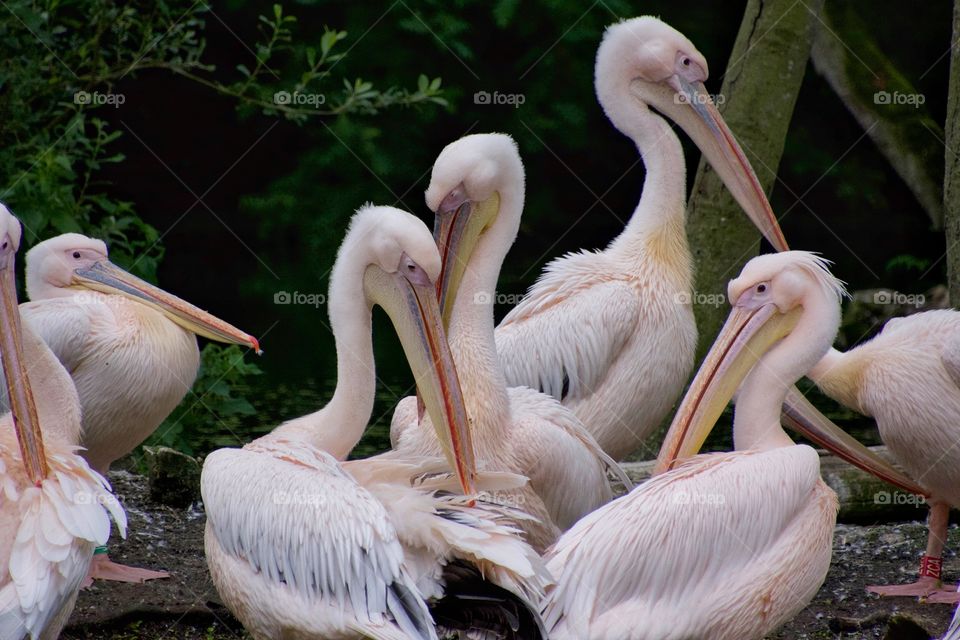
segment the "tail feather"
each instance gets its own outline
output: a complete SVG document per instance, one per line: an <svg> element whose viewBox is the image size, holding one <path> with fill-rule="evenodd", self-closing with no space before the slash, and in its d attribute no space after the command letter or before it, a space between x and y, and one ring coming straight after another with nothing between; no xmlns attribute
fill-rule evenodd
<svg viewBox="0 0 960 640"><path fill-rule="evenodd" d="M403 580L392 583L388 589L387 596L387 607L397 623L398 627L412 639L423 640L437 640L437 633L432 619L429 610L410 580L404 572Z"/></svg>
<svg viewBox="0 0 960 640"><path fill-rule="evenodd" d="M445 568L444 577L447 586L445 596L430 605L430 609L442 637L463 640L546 640L547 633L536 604L486 580L475 567L465 563L452 563Z"/></svg>

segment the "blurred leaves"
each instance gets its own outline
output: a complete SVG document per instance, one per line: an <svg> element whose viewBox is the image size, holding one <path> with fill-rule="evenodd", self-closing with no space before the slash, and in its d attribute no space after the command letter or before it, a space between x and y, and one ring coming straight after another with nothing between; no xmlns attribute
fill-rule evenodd
<svg viewBox="0 0 960 640"><path fill-rule="evenodd" d="M262 370L255 364L244 361L244 350L236 345L225 346L209 342L202 350L200 367L191 392L184 400L164 421L156 431L143 445L149 446L162 445L177 449L191 455L207 452L218 447L243 445L247 440L241 419L256 413L253 406L240 392L249 392L250 377L262 375Z"/></svg>

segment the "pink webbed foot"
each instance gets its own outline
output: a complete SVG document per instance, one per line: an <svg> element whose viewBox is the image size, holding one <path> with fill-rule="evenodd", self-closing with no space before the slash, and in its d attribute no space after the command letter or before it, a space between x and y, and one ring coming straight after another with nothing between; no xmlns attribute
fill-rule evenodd
<svg viewBox="0 0 960 640"><path fill-rule="evenodd" d="M944 585L939 579L929 576L922 576L915 582L910 584L875 586L868 586L866 591L887 597L914 597L923 598L930 602L957 602L956 585ZM939 598L953 595L954 600L941 599L933 600L934 596Z"/></svg>
<svg viewBox="0 0 960 640"><path fill-rule="evenodd" d="M868 586L867 591L883 596L892 597L917 597L932 603L949 603L954 604L960 601L960 594L958 594L956 585L944 585L941 580L942 559L938 556L922 555L918 581L910 584L878 586Z"/></svg>
<svg viewBox="0 0 960 640"><path fill-rule="evenodd" d="M83 588L89 587L94 579L135 583L141 583L155 579L170 578L170 573L163 571L156 571L119 564L112 561L106 553L99 553L94 555L88 574L83 583Z"/></svg>

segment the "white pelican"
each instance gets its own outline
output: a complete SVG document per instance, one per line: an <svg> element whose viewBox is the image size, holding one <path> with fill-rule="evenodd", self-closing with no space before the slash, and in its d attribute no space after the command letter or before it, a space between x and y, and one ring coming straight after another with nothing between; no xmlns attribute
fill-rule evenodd
<svg viewBox="0 0 960 640"><path fill-rule="evenodd" d="M259 348L255 338L184 301L145 282L110 263L104 242L69 232L35 245L26 255L26 286L30 301L19 306L25 322L44 339L73 378L82 407L83 427L79 444L87 449L81 453L95 470L105 475L112 461L132 451L154 431L190 389L200 365L196 334L215 340ZM90 577L135 582L164 577L169 574L112 563L106 553L97 553Z"/></svg>
<svg viewBox="0 0 960 640"><path fill-rule="evenodd" d="M545 599L544 618L553 639L617 638L621 640L720 639L745 640L762 638L802 609L816 593L828 570L838 501L819 476L819 456L810 446L794 444L780 426L781 403L792 385L818 361L833 340L839 325L842 284L830 275L821 259L809 253L795 251L761 256L750 261L727 289L734 309L683 400L661 450L658 470L696 452L739 385L733 431L736 452L699 455L656 477L628 494L584 518L561 538L545 559L558 584ZM900 475L887 465L850 449L843 454L888 480ZM831 429L834 433L819 435L831 443L844 436L824 418L806 425L813 430Z"/></svg>
<svg viewBox="0 0 960 640"><path fill-rule="evenodd" d="M936 310L890 320L879 335L846 353L831 348L824 357L808 374L823 392L849 408L875 419L883 442L908 475L930 492L929 533L927 547L921 559L919 579L911 584L867 587L870 591L887 596L919 596L935 602L955 602L959 599L956 585L941 585L941 557L947 533L949 508L960 505L960 350L960 311Z"/></svg>
<svg viewBox="0 0 960 640"><path fill-rule="evenodd" d="M75 451L81 428L79 400L69 376L43 342L26 327L21 331L13 263L20 238L20 223L0 204L0 358L12 411L0 418L0 639L9 640L57 638L72 611L80 585L88 571L95 546L106 542L109 535L111 514L125 536L126 517L105 480Z"/></svg>
<svg viewBox="0 0 960 640"><path fill-rule="evenodd" d="M469 135L446 146L436 160L426 196L428 206L436 212L435 236L444 260L439 292L451 348L462 383L478 464L487 470L508 471L529 477L529 484L516 494L502 494L501 501L521 508L537 519L521 522L533 547L541 551L554 542L560 532L613 497L605 469L619 470L618 466L606 456L576 417L552 397L524 387L508 388L498 361L494 337L493 299L501 264L517 234L524 202L523 168L514 140L503 134ZM437 455L441 448L430 427L419 423L413 397L399 403L390 430L395 449L402 454Z"/></svg>
<svg viewBox="0 0 960 640"><path fill-rule="evenodd" d="M329 313L337 351L337 386L332 399L322 410L286 423L241 449L221 449L210 454L203 465L202 490L207 513L206 552L212 578L225 603L255 638L436 638L422 595L439 596L444 582L443 564L465 562L522 597L526 588L536 593L542 579L537 555L484 507L472 508L470 496L433 493L445 482L433 476L438 465L427 460L395 462L395 481L388 488L386 462L346 469L340 463L361 437L372 410L376 383L371 340L371 306L381 305L393 322L446 455L465 493L474 492L475 478L463 400L442 327L434 283L440 272L440 257L428 229L412 215L389 207L364 207L354 216L330 278ZM370 490L363 483L374 476Z"/></svg>
<svg viewBox="0 0 960 640"><path fill-rule="evenodd" d="M595 71L596 92L603 109L615 127L634 141L646 167L642 196L623 232L603 250L569 254L551 261L524 299L503 319L496 331L496 342L507 383L512 386L526 385L555 397L574 412L610 456L618 460L630 454L660 424L681 393L693 367L697 333L692 310L692 261L685 231L685 163L680 143L663 114L686 131L757 227L778 251L788 247L752 168L703 86L708 74L706 60L686 37L654 17L640 17L609 26L598 50Z"/></svg>

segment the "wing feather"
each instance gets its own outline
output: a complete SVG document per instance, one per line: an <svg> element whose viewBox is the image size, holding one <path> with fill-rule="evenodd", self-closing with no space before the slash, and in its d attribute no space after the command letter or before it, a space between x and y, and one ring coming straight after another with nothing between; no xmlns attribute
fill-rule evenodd
<svg viewBox="0 0 960 640"><path fill-rule="evenodd" d="M652 479L621 498L588 515L567 532L546 555L547 565L558 585L548 593L544 606L544 618L549 630L564 629L560 637L609 637L604 614L620 608L634 612L630 624L648 630L641 637L694 638L703 622L684 609L694 602L708 616L711 602L728 595L716 593L720 579L741 574L756 564L762 551L769 549L807 506L819 476L819 456L808 446L795 446L763 452L739 452L698 456L675 470ZM645 620L635 618L641 611Z"/></svg>
<svg viewBox="0 0 960 640"><path fill-rule="evenodd" d="M508 386L525 386L539 390L559 400L586 398L601 384L608 368L635 332L637 320L640 316L640 304L635 289L626 279L611 279L598 276L596 261L604 259L602 254L586 252L569 255L551 262L525 297L502 321L495 332L498 353Z"/></svg>
<svg viewBox="0 0 960 640"><path fill-rule="evenodd" d="M209 454L204 464L201 487L209 524L221 548L229 555L248 564L270 582L285 585L307 599L335 604L340 611L350 610L361 628L381 627L391 617L410 638L435 638L433 623L417 589L402 567L403 553L394 528L382 504L344 472L337 461L324 451L290 440L255 441L243 449L222 449Z"/></svg>
<svg viewBox="0 0 960 640"><path fill-rule="evenodd" d="M104 478L94 471L77 454L58 454L50 457L51 474L40 487L28 486L12 497L7 492L5 509L15 508L19 524L11 546L7 566L8 574L0 590L0 638L41 637L43 631L52 636L58 632L50 626L64 623L89 566L95 546L105 544L109 536L111 515L123 536L126 532L126 517Z"/></svg>

